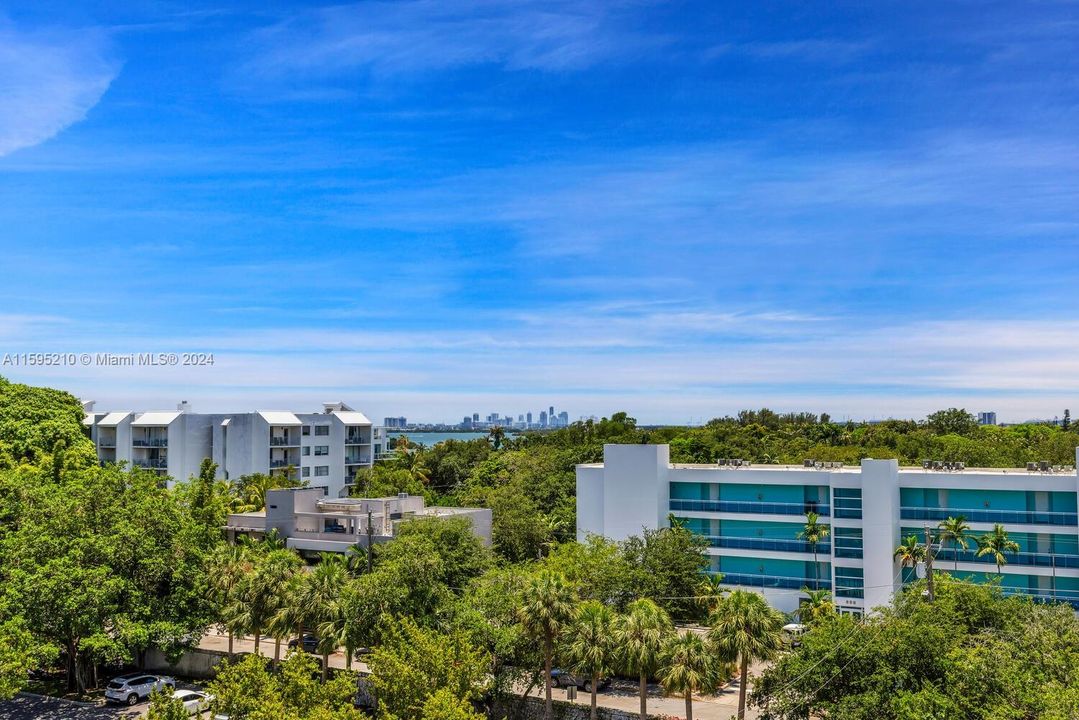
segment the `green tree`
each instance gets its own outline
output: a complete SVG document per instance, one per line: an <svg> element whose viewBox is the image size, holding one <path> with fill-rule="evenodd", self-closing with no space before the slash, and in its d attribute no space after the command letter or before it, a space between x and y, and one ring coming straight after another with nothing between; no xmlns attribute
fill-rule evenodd
<svg viewBox="0 0 1079 720"><path fill-rule="evenodd" d="M704 638L693 630L680 633L674 633L668 638L663 647L660 665L660 679L663 686L668 692L684 694L686 710L686 720L693 720L693 694L704 688L714 686L716 679L716 664L713 655Z"/></svg>
<svg viewBox="0 0 1079 720"><path fill-rule="evenodd" d="M901 567L910 567L914 570L918 564L926 560L926 548L918 542L917 536L911 535L905 538L903 542L896 548L893 554L894 559L899 560Z"/></svg>
<svg viewBox="0 0 1079 720"><path fill-rule="evenodd" d="M802 621L808 624L816 623L836 614L836 608L830 591L822 589L818 591L803 587L802 591L807 597L801 601L799 608L799 616Z"/></svg>
<svg viewBox="0 0 1079 720"><path fill-rule="evenodd" d="M926 425L937 434L943 435L947 434L966 435L974 433L978 428L977 419L964 409L951 408L935 412L926 418Z"/></svg>
<svg viewBox="0 0 1079 720"><path fill-rule="evenodd" d="M955 517L950 516L938 524L939 534L942 545L951 543L954 554L955 569L958 569L959 549L965 550L969 548L970 527L963 515Z"/></svg>
<svg viewBox="0 0 1079 720"><path fill-rule="evenodd" d="M650 599L640 599L629 604L625 613L616 627L616 640L620 648L621 662L627 673L637 674L639 681L640 709L640 720L647 720L647 685L649 677L656 672L659 666L665 642L673 631L673 625L667 613Z"/></svg>
<svg viewBox="0 0 1079 720"><path fill-rule="evenodd" d="M368 661L372 685L379 702L380 717L410 720L423 717L426 710L434 711L427 703L441 691L460 702L466 702L479 698L485 689L489 660L483 652L474 647L463 633L445 634L422 628L408 618L401 618L390 623L384 635L382 644L374 650ZM447 695L442 695L434 704L446 710Z"/></svg>
<svg viewBox="0 0 1079 720"><path fill-rule="evenodd" d="M578 604L572 624L568 630L566 643L562 653L573 672L585 675L590 678L585 688L590 694L590 719L595 720L597 712L597 693L600 679L613 671L617 661L617 646L615 640L616 615L606 606L594 599Z"/></svg>
<svg viewBox="0 0 1079 720"><path fill-rule="evenodd" d="M1006 530L1002 524L997 523L990 533L977 537L978 550L975 554L979 557L988 556L992 557L996 565L998 575L1002 573L1002 566L1007 563L1007 554L1019 552L1020 546L1014 541L1010 539Z"/></svg>
<svg viewBox="0 0 1079 720"><path fill-rule="evenodd" d="M295 652L288 654L277 673L271 673L264 659L256 655L246 655L239 662L219 665L216 677L207 684L207 691L215 697L214 712L233 718L248 720L364 720L364 715L351 706L356 692L356 677L350 673L339 673L331 680L319 683L315 659L303 653Z"/></svg>
<svg viewBox="0 0 1079 720"><path fill-rule="evenodd" d="M253 571L253 564L249 555L244 546L228 544L218 547L209 561L210 568L209 579L210 596L216 611L216 619L219 625L226 630L228 637L228 653L231 659L234 655L234 634L236 629L242 629L242 617L237 616L240 588L247 575Z"/></svg>
<svg viewBox="0 0 1079 720"><path fill-rule="evenodd" d="M146 717L150 720L189 720L188 712L181 702L173 697L173 692L167 688L161 691L156 690L151 693L150 704Z"/></svg>
<svg viewBox="0 0 1079 720"><path fill-rule="evenodd" d="M772 660L782 647L783 615L769 606L761 595L749 591L735 590L721 601L711 619L708 636L722 659L737 662L739 670L739 692L738 719L742 720L745 716L748 669L751 662Z"/></svg>
<svg viewBox="0 0 1079 720"><path fill-rule="evenodd" d="M500 450L506 435L504 428L500 426L493 426L488 433L488 438L494 450Z"/></svg>
<svg viewBox="0 0 1079 720"><path fill-rule="evenodd" d="M456 697L448 688L441 688L428 696L419 715L422 720L483 720L483 716L475 710L471 703L466 700Z"/></svg>
<svg viewBox="0 0 1079 720"><path fill-rule="evenodd" d="M518 615L521 624L530 635L541 642L544 659L545 691L545 702L544 719L550 720L552 716L552 679L551 674L555 644L560 634L573 618L573 605L575 600L572 587L567 583L564 576L546 571L542 571L529 579L522 595L522 604L519 608Z"/></svg>
<svg viewBox="0 0 1079 720"><path fill-rule="evenodd" d="M804 526L797 534L797 538L804 540L809 544L812 549L814 560L813 559L814 571L814 589L820 589L819 565L818 564L818 545L828 537L830 530L827 524L820 523L818 514L814 512L807 512Z"/></svg>
<svg viewBox="0 0 1079 720"><path fill-rule="evenodd" d="M317 629L326 623L333 623L340 611L339 598L342 590L348 580L348 573L344 556L332 553L322 553L319 563L310 571L302 576L294 601L304 609L305 623ZM328 674L329 655L336 650L336 637L332 635L319 638L318 651L322 658L322 680L326 681Z"/></svg>
<svg viewBox="0 0 1079 720"><path fill-rule="evenodd" d="M701 604L695 599L709 562L706 550L708 540L673 521L671 527L644 531L642 536L632 536L621 544L626 561L634 568L632 582L638 596L651 599L677 621L691 621L700 619L702 614Z"/></svg>
<svg viewBox="0 0 1079 720"><path fill-rule="evenodd" d="M26 502L21 506L19 523L0 538L1 585L9 594L8 607L19 607L28 631L41 641L61 647L67 665L70 690L82 692L94 682L94 664L109 661L139 661L149 645L176 646L185 635L200 632L211 619L211 608L206 599L204 561L201 549L190 544L193 522L174 494L160 486L156 475L140 471L125 472L115 466L92 466L80 470L65 466L59 487L41 470L22 491Z"/></svg>

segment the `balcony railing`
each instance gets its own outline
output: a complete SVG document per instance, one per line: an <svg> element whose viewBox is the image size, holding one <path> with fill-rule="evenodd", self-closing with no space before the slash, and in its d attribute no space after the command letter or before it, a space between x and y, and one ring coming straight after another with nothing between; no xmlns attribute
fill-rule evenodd
<svg viewBox="0 0 1079 720"><path fill-rule="evenodd" d="M710 512L720 512L766 514L791 515L803 516L809 512L813 512L823 517L829 516L830 510L826 504L812 503L779 503L771 502L707 500L683 499L670 499L669 504L671 510Z"/></svg>
<svg viewBox="0 0 1079 720"><path fill-rule="evenodd" d="M790 539L751 538L723 536L707 536L711 546L716 547L738 549L765 550L788 552L813 553L813 546L809 543L802 540ZM816 547L817 554L830 554L831 545L827 542L819 542Z"/></svg>
<svg viewBox="0 0 1079 720"><path fill-rule="evenodd" d="M288 437L279 437L271 436L270 441L270 446L295 446L300 444L296 439Z"/></svg>
<svg viewBox="0 0 1079 720"><path fill-rule="evenodd" d="M1036 591L1020 588L1013 588L1005 587L1001 589L1005 596L1028 596L1035 602L1044 604L1049 603L1065 603L1070 605L1074 609L1079 611L1079 591L1073 590L1059 590L1043 589Z"/></svg>
<svg viewBox="0 0 1079 720"><path fill-rule="evenodd" d="M98 447L103 448L116 448L116 439L98 439Z"/></svg>
<svg viewBox="0 0 1079 720"><path fill-rule="evenodd" d="M163 448L168 446L167 438L146 438L142 439L135 439L131 442L134 447L142 447Z"/></svg>
<svg viewBox="0 0 1079 720"><path fill-rule="evenodd" d="M823 578L816 580L812 578L801 578L781 576L721 572L722 578L720 583L728 585L739 585L766 588L780 588L800 590L804 587L811 589L831 589L831 583L829 579Z"/></svg>
<svg viewBox="0 0 1079 720"><path fill-rule="evenodd" d="M346 435L345 444L352 445L366 444L370 444L370 440L365 438L361 435Z"/></svg>
<svg viewBox="0 0 1079 720"><path fill-rule="evenodd" d="M834 553L834 557L841 558L863 558L863 548L861 544L853 545L842 545L838 539L835 542Z"/></svg>
<svg viewBox="0 0 1079 720"><path fill-rule="evenodd" d="M1079 520L1079 515L1075 512L1027 511L1017 510L927 508L903 506L901 510L901 519L938 521L963 515L968 522L980 522L1022 524L1075 526Z"/></svg>
<svg viewBox="0 0 1079 720"><path fill-rule="evenodd" d="M355 457L346 457L345 462L346 465L356 465L369 464L371 458L359 456Z"/></svg>
<svg viewBox="0 0 1079 720"><path fill-rule="evenodd" d="M141 468L160 469L167 469L168 465L167 459L137 459L133 461L134 465Z"/></svg>
<svg viewBox="0 0 1079 720"><path fill-rule="evenodd" d="M299 465L298 461L284 460L280 460L272 459L270 462L270 467L275 469L288 467L290 465L294 466L294 467Z"/></svg>
<svg viewBox="0 0 1079 720"><path fill-rule="evenodd" d="M1079 568L1079 555L1069 554L1019 552L1017 553L1005 553L1008 565L1067 568ZM954 562L958 556L958 562L981 563L995 566L995 559L990 555L978 557L975 550L971 549L967 550L948 548L944 548L937 551L934 555L935 561Z"/></svg>

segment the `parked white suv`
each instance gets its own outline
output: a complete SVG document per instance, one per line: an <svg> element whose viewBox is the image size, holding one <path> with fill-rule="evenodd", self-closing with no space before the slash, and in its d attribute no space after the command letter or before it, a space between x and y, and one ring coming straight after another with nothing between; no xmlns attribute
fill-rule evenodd
<svg viewBox="0 0 1079 720"><path fill-rule="evenodd" d="M141 700L147 699L154 690L167 690L171 692L175 689L176 681L170 677L142 673L119 676L110 681L105 691L106 701L135 705Z"/></svg>

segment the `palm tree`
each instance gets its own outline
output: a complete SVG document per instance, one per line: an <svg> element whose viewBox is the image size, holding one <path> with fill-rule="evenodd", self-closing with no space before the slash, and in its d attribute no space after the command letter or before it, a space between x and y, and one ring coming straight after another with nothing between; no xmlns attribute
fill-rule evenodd
<svg viewBox="0 0 1079 720"><path fill-rule="evenodd" d="M926 558L926 551L925 547L919 544L916 535L910 535L904 539L904 542L897 547L893 554L894 559L900 560L901 567L907 567L916 568L919 562L924 562Z"/></svg>
<svg viewBox="0 0 1079 720"><path fill-rule="evenodd" d="M229 611L235 603L238 590L245 577L253 569L249 554L243 546L229 544L221 546L211 560L212 570L210 574L210 593L219 613L220 624L226 629L228 636L228 652L230 659L234 656L233 644L234 638L234 630L239 624Z"/></svg>
<svg viewBox="0 0 1079 720"><path fill-rule="evenodd" d="M938 527L940 532L939 535L942 545L951 540L954 554L955 568L957 571L958 565L958 556L959 548L965 550L969 548L970 528L962 514L956 517L950 517L940 522Z"/></svg>
<svg viewBox="0 0 1079 720"><path fill-rule="evenodd" d="M706 611L709 614L714 611L716 606L726 591L722 586L723 575L719 573L707 573L702 578L698 584L696 590L697 596L696 600Z"/></svg>
<svg viewBox="0 0 1079 720"><path fill-rule="evenodd" d="M503 427L499 426L495 426L489 429L488 438L495 450L499 450L506 435Z"/></svg>
<svg viewBox="0 0 1079 720"><path fill-rule="evenodd" d="M666 638L673 632L673 625L667 613L649 599L640 599L628 604L626 613L617 626L615 636L621 650L623 664L627 671L639 675L640 711L640 720L647 720L647 682L650 675L656 671Z"/></svg>
<svg viewBox="0 0 1079 720"><path fill-rule="evenodd" d="M977 538L978 549L976 555L980 557L985 556L992 556L996 564L998 575L1002 573L1002 566L1008 562L1005 553L1019 553L1020 547L1016 542L1009 539L1007 532L1002 524L996 523L992 532Z"/></svg>
<svg viewBox="0 0 1079 720"><path fill-rule="evenodd" d="M812 590L808 588L802 588L802 592L808 596L801 604L799 608L799 615L801 620L808 624L833 615L836 611L830 590Z"/></svg>
<svg viewBox="0 0 1079 720"><path fill-rule="evenodd" d="M287 599L284 593L290 579L297 571L301 562L298 556L290 550L280 549L271 551L256 560L253 571L247 574L239 586L234 604L229 613L235 625L254 633L254 654L260 654L260 642L264 629Z"/></svg>
<svg viewBox="0 0 1079 720"><path fill-rule="evenodd" d="M296 600L305 610L305 615L311 625L320 628L324 623L333 621L338 611L338 599L342 589L348 579L345 556L334 553L322 553L319 564L312 570L303 576ZM320 638L318 650L322 657L322 680L327 680L329 655L337 648L331 645L332 638Z"/></svg>
<svg viewBox="0 0 1079 720"><path fill-rule="evenodd" d="M814 589L819 589L819 567L817 561L818 544L829 536L829 526L825 524L820 523L818 514L813 511L806 513L806 521L802 530L798 532L797 538L804 540L811 545L814 558Z"/></svg>
<svg viewBox="0 0 1079 720"><path fill-rule="evenodd" d="M738 720L744 720L749 663L759 661L772 659L782 646L782 630L785 616L769 606L762 596L749 591L735 590L723 599L712 616L708 636L713 645L719 652L721 659L738 662L740 670Z"/></svg>
<svg viewBox="0 0 1079 720"><path fill-rule="evenodd" d="M687 631L680 634L676 633L668 638L663 648L661 662L660 680L667 692L684 693L686 709L686 720L693 720L692 699L694 693L714 683L715 677L716 663L703 637L695 631Z"/></svg>
<svg viewBox="0 0 1079 720"><path fill-rule="evenodd" d="M570 632L572 640L565 648L564 653L572 672L589 675L590 680L586 688L591 694L590 720L595 720L597 713L597 691L600 678L612 672L617 656L614 633L616 616L612 610L598 601L592 600L581 603L577 608Z"/></svg>
<svg viewBox="0 0 1079 720"><path fill-rule="evenodd" d="M552 669L554 646L557 637L572 620L573 614L574 592L563 575L550 572L545 570L529 579L523 594L523 603L518 609L518 618L527 633L542 641L545 666L545 699L544 720L550 720L552 713Z"/></svg>
<svg viewBox="0 0 1079 720"><path fill-rule="evenodd" d="M282 601L277 610L269 620L266 626L267 635L274 638L275 643L273 663L275 667L279 664L281 644L282 640L287 640L298 625L302 625L302 617L298 616L302 609L296 601L300 577L294 575L285 586L281 587ZM302 641L302 628L299 633Z"/></svg>

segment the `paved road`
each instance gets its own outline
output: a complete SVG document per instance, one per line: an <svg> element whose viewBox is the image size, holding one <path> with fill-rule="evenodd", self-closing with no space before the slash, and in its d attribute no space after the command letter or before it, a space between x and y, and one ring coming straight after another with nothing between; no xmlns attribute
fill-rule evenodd
<svg viewBox="0 0 1079 720"><path fill-rule="evenodd" d="M10 700L0 702L0 720L35 720L39 719L58 720L117 720L143 717L148 710L148 703L141 703L133 707L119 706L93 707L60 699L21 694Z"/></svg>

